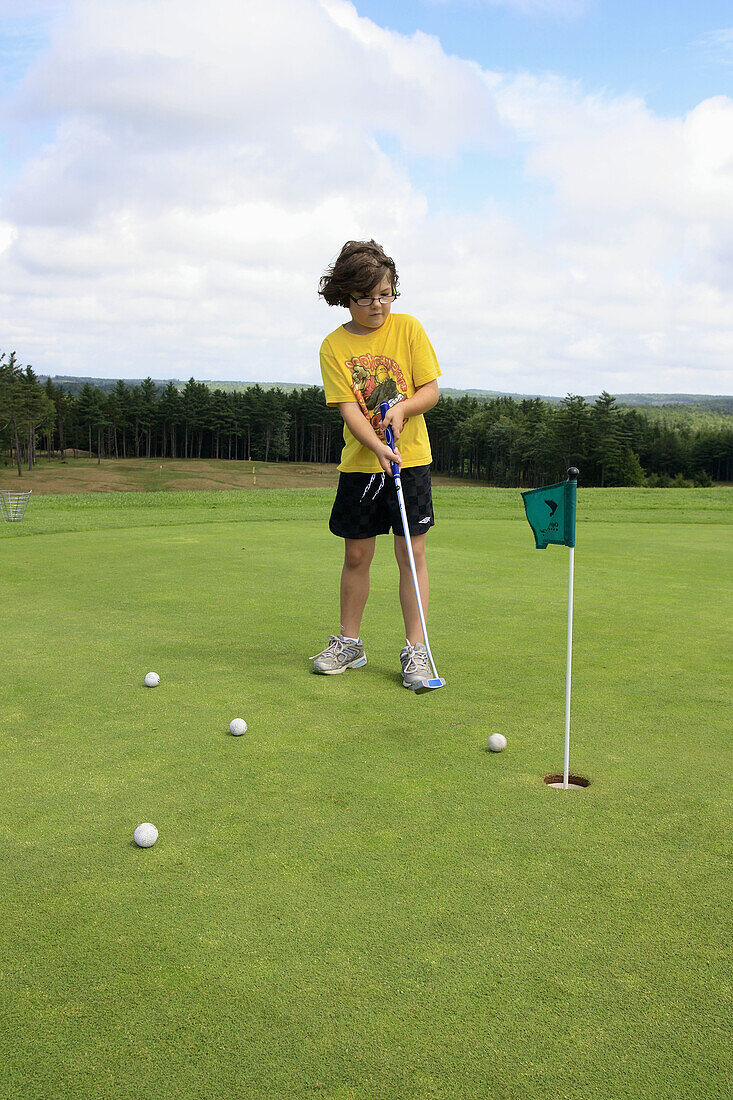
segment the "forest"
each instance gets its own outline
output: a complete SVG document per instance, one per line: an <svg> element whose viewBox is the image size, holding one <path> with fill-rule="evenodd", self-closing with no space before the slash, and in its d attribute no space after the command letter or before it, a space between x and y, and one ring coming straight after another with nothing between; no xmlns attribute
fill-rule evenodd
<svg viewBox="0 0 733 1100"><path fill-rule="evenodd" d="M121 381L103 386L85 382L73 392L49 379L41 382L31 366L21 366L15 352L0 354L0 461L21 473L33 467L40 453L52 461L82 454L98 460L134 457L309 463L338 463L343 441L341 417L337 408L327 408L321 386L284 389L252 385L240 390L215 389L201 381L155 383L150 377L134 384ZM526 488L561 480L571 464L580 468L582 484L593 486L705 486L733 480L733 416L702 412L695 414L624 407L606 391L592 401L570 394L559 404L536 398L445 396L425 416L431 441L434 472L485 484Z"/></svg>

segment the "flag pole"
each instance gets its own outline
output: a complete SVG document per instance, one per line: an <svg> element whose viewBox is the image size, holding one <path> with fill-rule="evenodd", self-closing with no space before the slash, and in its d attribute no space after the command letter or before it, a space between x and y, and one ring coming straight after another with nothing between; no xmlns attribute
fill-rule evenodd
<svg viewBox="0 0 733 1100"><path fill-rule="evenodd" d="M566 686L565 727L563 789L567 790L569 786L570 723L571 701L572 637L573 609L574 565L574 547L569 547L569 554L568 614L567 641Z"/></svg>
<svg viewBox="0 0 733 1100"><path fill-rule="evenodd" d="M565 728L563 790L569 789L570 722L571 706L572 641L573 610L574 590L574 557L575 549L574 545L569 547L568 614L567 637L566 686ZM568 479L577 479L579 471L575 467L571 467L567 472Z"/></svg>
<svg viewBox="0 0 733 1100"><path fill-rule="evenodd" d="M569 547L568 609L567 640L564 766L561 783L559 774L545 777L545 781L550 786L567 790L587 786L589 782L581 777L572 777L579 781L571 783L569 774L571 699L573 608L574 596L574 558L575 554L578 469L573 466L567 469L566 480L560 483L522 492L526 516L534 535L536 549L545 549L550 543Z"/></svg>

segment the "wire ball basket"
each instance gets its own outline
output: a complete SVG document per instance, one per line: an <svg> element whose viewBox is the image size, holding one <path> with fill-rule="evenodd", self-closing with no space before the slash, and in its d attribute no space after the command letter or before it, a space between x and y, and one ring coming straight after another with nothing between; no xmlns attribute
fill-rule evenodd
<svg viewBox="0 0 733 1100"><path fill-rule="evenodd" d="M0 490L0 512L3 522L20 522L23 518L32 490L24 491L20 491Z"/></svg>

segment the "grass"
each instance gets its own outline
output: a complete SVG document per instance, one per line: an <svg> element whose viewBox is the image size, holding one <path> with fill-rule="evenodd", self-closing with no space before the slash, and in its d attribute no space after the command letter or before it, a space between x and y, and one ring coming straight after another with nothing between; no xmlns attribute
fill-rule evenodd
<svg viewBox="0 0 733 1100"><path fill-rule="evenodd" d="M370 664L342 677L312 677L307 659L336 627L341 544L326 529L331 489L34 496L23 523L0 527L5 677L0 703L4 911L0 991L0 1096L72 1098L472 1098L508 1100L715 1097L729 1095L729 886L724 877L730 825L730 626L731 490L580 491L577 547L572 769L592 780L584 792L550 791L541 776L562 768L567 551L556 547L537 554L516 491L438 488L438 526L430 533L431 643L447 689L419 698L402 690L396 670L402 637L389 539L379 542L363 629ZM157 824L161 838L152 850L135 849L131 831L143 819ZM503 755L484 751L494 729L509 738ZM226 733L234 715L249 722L242 739ZM141 682L151 668L162 676L154 691Z"/></svg>
<svg viewBox="0 0 733 1100"><path fill-rule="evenodd" d="M63 462L59 459L50 460L42 456L32 470L24 468L20 479L16 469L8 466L0 469L0 489L23 490L29 489L42 493L131 492L152 492L175 490L265 489L331 485L334 480L335 465L307 463L274 463L231 461L223 459L104 459L99 463L95 457L81 456L74 458L69 453Z"/></svg>
<svg viewBox="0 0 733 1100"><path fill-rule="evenodd" d="M64 461L40 456L33 470L22 468L22 477L18 477L16 468L6 465L0 469L0 489L31 490L35 493L142 492L210 490L273 489L315 487L331 487L337 479L336 464L238 461L222 459L154 459L138 458L97 460L83 455L73 459L69 451ZM435 484L460 484L460 480L436 475L433 480Z"/></svg>

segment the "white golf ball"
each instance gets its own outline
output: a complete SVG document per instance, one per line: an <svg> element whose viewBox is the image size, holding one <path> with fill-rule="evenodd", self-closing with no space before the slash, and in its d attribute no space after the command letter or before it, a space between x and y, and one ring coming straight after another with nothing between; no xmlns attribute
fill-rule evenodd
<svg viewBox="0 0 733 1100"><path fill-rule="evenodd" d="M507 747L507 740L505 736L499 733L493 733L488 740L488 749L493 752L501 752Z"/></svg>
<svg viewBox="0 0 733 1100"><path fill-rule="evenodd" d="M158 830L153 824L145 822L138 825L134 832L134 840L137 845L142 848L148 848L153 846L156 842L158 838Z"/></svg>
<svg viewBox="0 0 733 1100"><path fill-rule="evenodd" d="M160 682L160 678L158 674L154 672L149 672L145 677L145 682L146 686L151 687L157 686Z"/></svg>
<svg viewBox="0 0 733 1100"><path fill-rule="evenodd" d="M246 721L240 718L235 718L230 722L229 729L231 734L237 736L243 735L247 729L247 725Z"/></svg>

